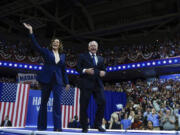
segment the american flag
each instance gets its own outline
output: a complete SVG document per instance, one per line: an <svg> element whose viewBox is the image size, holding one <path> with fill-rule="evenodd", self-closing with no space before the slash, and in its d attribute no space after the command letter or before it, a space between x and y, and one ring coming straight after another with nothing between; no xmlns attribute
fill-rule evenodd
<svg viewBox="0 0 180 135"><path fill-rule="evenodd" d="M4 117L9 116L9 120L11 120L13 128L14 127L24 127L25 125L27 110L28 98L29 92L29 88L30 90L29 84L25 84L7 83L0 83L0 122L1 122L6 118Z"/></svg>
<svg viewBox="0 0 180 135"><path fill-rule="evenodd" d="M69 88L71 89L67 91L65 90L62 91L62 97L61 95L62 99L61 102L62 118L62 126L63 128L67 128L68 126L68 124L75 115L78 116L79 119L79 111L80 107L79 102L80 96L80 92L79 88Z"/></svg>

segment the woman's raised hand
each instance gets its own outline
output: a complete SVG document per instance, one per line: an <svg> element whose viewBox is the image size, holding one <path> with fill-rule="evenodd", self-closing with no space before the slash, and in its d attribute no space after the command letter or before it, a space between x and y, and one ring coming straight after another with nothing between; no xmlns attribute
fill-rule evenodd
<svg viewBox="0 0 180 135"><path fill-rule="evenodd" d="M28 29L30 34L34 33L33 32L33 29L31 25L26 23L23 23L24 27Z"/></svg>

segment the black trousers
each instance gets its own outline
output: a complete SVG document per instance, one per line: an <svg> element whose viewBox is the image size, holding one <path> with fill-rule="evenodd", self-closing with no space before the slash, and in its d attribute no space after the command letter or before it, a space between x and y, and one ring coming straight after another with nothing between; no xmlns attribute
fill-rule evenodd
<svg viewBox="0 0 180 135"><path fill-rule="evenodd" d="M88 126L88 120L87 111L89 103L90 98L93 93L93 96L95 100L97 105L97 109L95 117L94 126L94 127L101 126L103 117L104 117L105 104L104 89L99 87L100 86L93 86L95 87L91 89L87 88L81 88L80 95L80 121L82 128L86 128L87 130Z"/></svg>

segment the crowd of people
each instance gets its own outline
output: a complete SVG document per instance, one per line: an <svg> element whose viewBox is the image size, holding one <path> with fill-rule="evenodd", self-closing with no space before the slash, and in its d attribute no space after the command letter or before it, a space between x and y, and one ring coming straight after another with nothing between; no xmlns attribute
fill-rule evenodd
<svg viewBox="0 0 180 135"><path fill-rule="evenodd" d="M153 42L146 44L145 43L129 45L120 45L106 48L101 47L101 48L98 53L105 58L105 65L108 66L112 66L120 64L130 63L134 62L150 60L155 59L160 59L178 56L180 53L180 41L176 39L172 40L156 40ZM21 62L25 62L37 64L42 64L43 62L43 58L37 52L32 50L30 42L22 43L24 42L19 42L11 44L10 42L1 41L0 44L0 58L4 60L9 60ZM75 67L77 63L77 54L82 50L73 47L66 49L64 46L64 51L66 55L66 63L67 67L71 68L75 68Z"/></svg>
<svg viewBox="0 0 180 135"><path fill-rule="evenodd" d="M112 66L122 64L135 62L142 61L150 60L155 59L161 59L178 56L180 53L180 47L179 49L180 41L178 40L157 40L153 42L148 44L136 44L132 45L116 46L114 48L104 49L101 50L101 55L104 56L106 65L108 66Z"/></svg>
<svg viewBox="0 0 180 135"><path fill-rule="evenodd" d="M12 77L8 77L2 76L0 78L0 82L3 83L3 82L10 83L16 83L16 79Z"/></svg>
<svg viewBox="0 0 180 135"><path fill-rule="evenodd" d="M111 118L109 120L103 119L102 124L103 128L108 129L123 129L146 130L180 130L180 81L178 80L174 80L154 79L153 81L141 80L137 80L133 82L129 81L117 83L113 85L108 84L105 88L109 89L110 88L114 91L125 92L127 95L128 100L127 101L127 105L123 108L118 111L114 112L111 114ZM80 126L78 122L78 119L74 119L69 123L69 127L76 128L77 128L76 125Z"/></svg>
<svg viewBox="0 0 180 135"><path fill-rule="evenodd" d="M114 88L118 87L119 88L114 90L118 91L122 91L126 92L128 100L127 99L127 104L122 110L115 112L111 115L111 119L108 121L104 120L104 122L106 126L106 128L111 129L135 129L140 130L138 129L160 130L180 130L180 86L180 81L178 80L174 80L170 79L170 80L155 79L154 81L140 80L139 80L132 82L131 81L123 82L116 84Z"/></svg>

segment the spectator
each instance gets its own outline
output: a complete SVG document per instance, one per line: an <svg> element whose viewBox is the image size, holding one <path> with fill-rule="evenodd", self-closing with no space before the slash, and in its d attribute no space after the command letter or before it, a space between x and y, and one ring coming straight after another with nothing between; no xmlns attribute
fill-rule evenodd
<svg viewBox="0 0 180 135"><path fill-rule="evenodd" d="M124 129L130 129L131 125L131 120L128 119L128 115L129 114L125 113L124 117L121 121L121 128Z"/></svg>
<svg viewBox="0 0 180 135"><path fill-rule="evenodd" d="M153 123L153 129L156 130L160 130L160 129L159 125L160 127L159 123L159 115L157 114L155 109L153 107L152 110L151 114L148 115L147 118L148 121L152 121Z"/></svg>
<svg viewBox="0 0 180 135"><path fill-rule="evenodd" d="M80 128L81 127L79 122L78 119L78 115L77 117L75 114L74 119L71 120L68 125L69 128Z"/></svg>
<svg viewBox="0 0 180 135"><path fill-rule="evenodd" d="M9 120L9 116L6 116L4 121L2 121L1 126L4 127L11 127L12 126L12 122Z"/></svg>
<svg viewBox="0 0 180 135"><path fill-rule="evenodd" d="M176 121L174 116L172 115L170 110L166 110L166 114L163 116L162 120L163 126L163 130L175 130L175 121Z"/></svg>
<svg viewBox="0 0 180 135"><path fill-rule="evenodd" d="M139 116L135 116L134 122L132 123L131 128L132 129L133 129L137 130L142 129L143 123L139 118Z"/></svg>
<svg viewBox="0 0 180 135"><path fill-rule="evenodd" d="M110 122L109 126L109 129L121 129L121 125L119 119L119 118L116 112L114 112L113 114L112 112L111 118L109 124Z"/></svg>
<svg viewBox="0 0 180 135"><path fill-rule="evenodd" d="M153 126L153 122L152 121L148 121L147 124L146 128L147 127L146 129L149 130L153 130L154 129Z"/></svg>

